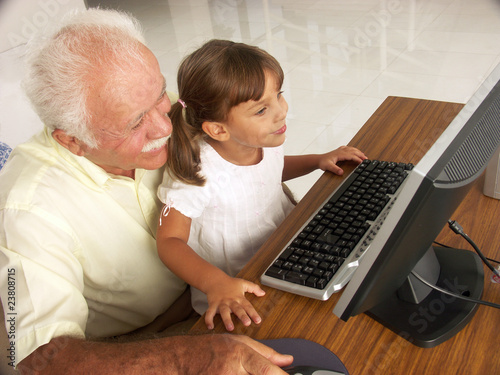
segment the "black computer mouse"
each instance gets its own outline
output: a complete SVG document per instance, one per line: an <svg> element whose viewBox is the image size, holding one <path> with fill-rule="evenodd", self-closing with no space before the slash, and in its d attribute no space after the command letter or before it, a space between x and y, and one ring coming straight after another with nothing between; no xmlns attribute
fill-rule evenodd
<svg viewBox="0 0 500 375"><path fill-rule="evenodd" d="M342 372L340 372L326 369L313 366L295 366L291 367L285 368L283 370L289 374L292 375L346 375Z"/></svg>

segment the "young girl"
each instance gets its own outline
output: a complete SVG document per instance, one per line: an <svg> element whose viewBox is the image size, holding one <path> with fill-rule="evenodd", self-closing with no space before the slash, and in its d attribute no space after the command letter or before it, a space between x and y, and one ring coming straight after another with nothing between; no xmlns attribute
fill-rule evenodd
<svg viewBox="0 0 500 375"><path fill-rule="evenodd" d="M191 286L193 308L202 315L206 310L205 321L209 329L213 328L213 319L216 313L220 314L227 330L233 331L232 312L247 326L253 321L258 324L262 319L245 296L246 292L261 296L265 293L257 284L234 277L254 254L294 206L282 189L282 181L303 175L319 168L342 175L342 171L335 163L342 160L352 160L359 163L367 157L355 148L342 147L327 154L284 157L282 146L285 140L287 105L281 91L284 75L279 63L266 52L256 47L230 41L212 40L190 55L182 62L178 74L179 101L172 106L170 114L173 130L168 146L168 157L163 182L158 191L159 197L165 205L160 220L157 237L159 255L164 264Z"/></svg>

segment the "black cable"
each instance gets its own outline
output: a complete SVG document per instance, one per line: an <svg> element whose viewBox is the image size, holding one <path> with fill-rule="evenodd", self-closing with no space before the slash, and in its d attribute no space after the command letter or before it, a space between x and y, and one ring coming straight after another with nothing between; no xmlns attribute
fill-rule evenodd
<svg viewBox="0 0 500 375"><path fill-rule="evenodd" d="M496 276L500 277L500 272L494 267L491 264L486 257L485 257L477 246L463 230L463 228L456 221L452 220L448 220L449 227L456 233L460 235L469 242L469 243L474 249L486 265Z"/></svg>
<svg viewBox="0 0 500 375"><path fill-rule="evenodd" d="M500 264L500 261L497 261L497 260L486 257L487 260L488 258L488 261L493 262L499 264Z"/></svg>
<svg viewBox="0 0 500 375"><path fill-rule="evenodd" d="M417 278L420 281L429 287L447 295L470 302L500 309L500 305L491 302L485 301L463 296L459 294L457 294L432 284L424 279L418 274L414 271L410 273Z"/></svg>

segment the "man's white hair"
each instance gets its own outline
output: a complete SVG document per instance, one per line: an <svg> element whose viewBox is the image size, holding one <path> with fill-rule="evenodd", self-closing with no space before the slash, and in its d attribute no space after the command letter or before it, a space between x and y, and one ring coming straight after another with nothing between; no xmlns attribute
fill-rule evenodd
<svg viewBox="0 0 500 375"><path fill-rule="evenodd" d="M140 49L141 43L145 44L143 33L137 20L128 14L114 10L91 9L84 11L71 12L62 19L60 24L29 42L27 54L27 73L23 83L23 87L35 110L44 124L51 129L60 129L77 138L88 146L94 148L98 146L96 138L89 126L93 120L87 106L88 89L97 72L104 66L113 67L110 71L123 73L133 62L145 64Z"/></svg>

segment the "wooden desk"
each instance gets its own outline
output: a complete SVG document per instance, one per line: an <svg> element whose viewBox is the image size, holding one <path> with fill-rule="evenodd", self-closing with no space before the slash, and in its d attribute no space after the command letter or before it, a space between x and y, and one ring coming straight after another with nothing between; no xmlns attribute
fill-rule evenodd
<svg viewBox="0 0 500 375"><path fill-rule="evenodd" d="M333 295L328 301L319 301L294 295L264 286L267 296L260 298L249 295L250 299L263 318L263 322L258 326L245 327L237 322L234 332L247 335L256 339L267 339L289 337L309 339L325 346L334 352L344 363L351 375L380 374L492 374L500 371L500 357L498 353L500 346L500 311L481 305L471 322L456 336L435 348L425 349L414 346L364 314L359 315L344 322L332 314L332 310L341 293ZM464 105L460 104L394 97L388 97L349 144L364 151L369 158L376 159L417 163ZM338 185L343 179L326 172L310 190L288 217L241 272L240 277L259 283L259 277L289 239L317 207ZM482 195L483 182L480 178L453 216L489 258L500 259L500 201ZM446 227L437 238L440 242L458 248L471 249L467 242ZM500 303L500 284L494 284L489 281L490 272L485 269L485 287L483 298L490 301ZM207 332L202 318L193 328L191 332ZM225 332L220 318L214 331ZM355 167L346 164L344 170L348 173Z"/></svg>

